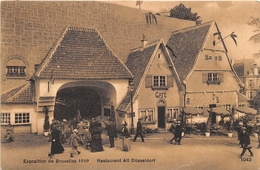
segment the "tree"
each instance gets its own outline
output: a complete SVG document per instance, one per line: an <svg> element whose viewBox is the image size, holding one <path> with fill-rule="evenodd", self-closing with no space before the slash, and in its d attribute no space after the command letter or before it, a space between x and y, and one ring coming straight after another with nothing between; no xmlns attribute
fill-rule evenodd
<svg viewBox="0 0 260 170"><path fill-rule="evenodd" d="M256 27L256 30L253 31L257 34L254 34L254 35L250 37L249 41L250 41L256 44L259 43L260 43L260 18L256 18L252 16L251 18L251 22L250 20L249 25ZM254 53L253 56L255 58L260 58L260 49L258 53Z"/></svg>
<svg viewBox="0 0 260 170"><path fill-rule="evenodd" d="M191 12L191 8L187 8L184 4L180 3L180 4L176 6L170 10L170 17L181 19L194 21L199 24L201 23L200 17L196 12L194 13Z"/></svg>

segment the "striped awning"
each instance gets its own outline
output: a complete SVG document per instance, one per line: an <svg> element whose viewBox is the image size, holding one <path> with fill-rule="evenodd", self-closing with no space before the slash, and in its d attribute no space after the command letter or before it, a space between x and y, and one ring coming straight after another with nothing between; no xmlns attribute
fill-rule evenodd
<svg viewBox="0 0 260 170"><path fill-rule="evenodd" d="M203 110L198 108L192 107L185 107L187 108L183 108L185 109L183 110L185 114L190 115L190 114L193 115L202 114L203 112Z"/></svg>
<svg viewBox="0 0 260 170"><path fill-rule="evenodd" d="M218 115L229 115L230 114L229 111L228 111L225 109L221 107L214 107L214 108L207 110L210 112L214 113Z"/></svg>
<svg viewBox="0 0 260 170"><path fill-rule="evenodd" d="M247 107L239 107L235 109L237 110L237 111L242 113L249 114L256 114L257 112L255 109Z"/></svg>

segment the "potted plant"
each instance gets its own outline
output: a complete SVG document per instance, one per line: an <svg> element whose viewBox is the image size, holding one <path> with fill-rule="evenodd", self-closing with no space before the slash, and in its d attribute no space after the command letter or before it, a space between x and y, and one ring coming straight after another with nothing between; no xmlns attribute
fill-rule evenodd
<svg viewBox="0 0 260 170"><path fill-rule="evenodd" d="M49 135L50 124L49 119L48 112L48 108L45 106L43 109L43 110L45 113L44 123L43 127L44 131L44 135L47 136Z"/></svg>
<svg viewBox="0 0 260 170"><path fill-rule="evenodd" d="M208 137L210 136L211 124L211 116L212 118L211 112L209 112L209 116L207 121L206 128L205 136Z"/></svg>

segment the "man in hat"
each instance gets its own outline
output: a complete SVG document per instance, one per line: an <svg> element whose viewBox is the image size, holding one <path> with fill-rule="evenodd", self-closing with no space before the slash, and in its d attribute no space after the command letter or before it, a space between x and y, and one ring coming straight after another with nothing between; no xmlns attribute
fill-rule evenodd
<svg viewBox="0 0 260 170"><path fill-rule="evenodd" d="M179 121L178 120L177 125L175 129L175 144L181 145L181 142L180 144L182 137L182 129L180 125L181 122Z"/></svg>
<svg viewBox="0 0 260 170"><path fill-rule="evenodd" d="M175 135L177 123L176 119L174 119L172 124L169 130L174 136L173 137L170 141L171 144L174 139L175 141Z"/></svg>
<svg viewBox="0 0 260 170"><path fill-rule="evenodd" d="M142 132L143 134L142 129L142 123L141 122L142 118L139 118L137 124L137 129L136 134L134 138L134 142L135 142L138 135L140 134L142 141L143 143L144 141L143 135Z"/></svg>
<svg viewBox="0 0 260 170"><path fill-rule="evenodd" d="M104 122L107 130L108 132L109 140L110 144L110 148L113 148L114 146L114 138L117 137L117 133L115 121L114 123L111 118L107 119L109 120L108 122Z"/></svg>
<svg viewBox="0 0 260 170"><path fill-rule="evenodd" d="M62 133L61 138L61 142L64 143L65 142L66 134L66 121L68 120L64 119L63 119L60 126L61 126L61 135Z"/></svg>
<svg viewBox="0 0 260 170"><path fill-rule="evenodd" d="M249 146L250 142L250 138L249 134L246 129L246 127L242 127L242 143L243 149L241 155L240 153L240 158L242 158L247 149L249 151L251 158L253 155L253 154L251 150L252 147Z"/></svg>

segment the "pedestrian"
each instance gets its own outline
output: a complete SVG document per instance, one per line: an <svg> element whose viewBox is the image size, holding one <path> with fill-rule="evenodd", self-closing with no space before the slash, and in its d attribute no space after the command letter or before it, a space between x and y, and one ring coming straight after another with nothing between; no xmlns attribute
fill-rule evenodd
<svg viewBox="0 0 260 170"><path fill-rule="evenodd" d="M101 134L102 134L101 123L99 123L95 122L95 119L92 119L92 121L90 125L90 129L92 140L90 144L91 152L98 152L103 151L102 141Z"/></svg>
<svg viewBox="0 0 260 170"><path fill-rule="evenodd" d="M53 124L53 130L51 132L51 152L47 155L52 158L53 155L54 157L54 154L58 154L63 153L64 149L61 143L60 138L61 131L58 129L57 124Z"/></svg>
<svg viewBox="0 0 260 170"><path fill-rule="evenodd" d="M90 144L92 140L91 134L89 130L89 128L85 128L87 129L84 129L84 134L83 139L85 146L83 147L87 150L91 149L90 148Z"/></svg>
<svg viewBox="0 0 260 170"><path fill-rule="evenodd" d="M170 141L170 143L174 143L171 141L175 140L175 135L177 123L176 119L174 119L172 124L169 130L174 136L173 137Z"/></svg>
<svg viewBox="0 0 260 170"><path fill-rule="evenodd" d="M258 137L258 148L260 148L260 120L259 119L255 120L257 121L256 124L255 124L253 129L254 133L256 133Z"/></svg>
<svg viewBox="0 0 260 170"><path fill-rule="evenodd" d="M78 122L76 118L77 117L74 117L70 124L71 131L72 133L74 129L77 129L77 126Z"/></svg>
<svg viewBox="0 0 260 170"><path fill-rule="evenodd" d="M242 122L240 123L239 124L237 131L237 136L238 138L237 139L239 142L240 147L242 148L243 147L242 142L243 131L242 130L243 123Z"/></svg>
<svg viewBox="0 0 260 170"><path fill-rule="evenodd" d="M247 149L249 151L251 158L253 155L253 154L251 150L252 147L250 145L250 137L248 132L246 128L247 127L242 127L242 143L243 149L241 155L240 153L240 158L242 158Z"/></svg>
<svg viewBox="0 0 260 170"><path fill-rule="evenodd" d="M130 145L129 136L130 138L129 132L127 126L127 122L123 121L122 123L122 127L123 126L121 131L122 141L122 145L123 151L128 152L130 149Z"/></svg>
<svg viewBox="0 0 260 170"><path fill-rule="evenodd" d="M61 142L64 143L66 138L66 124L67 120L65 119L63 119L60 125L61 129Z"/></svg>
<svg viewBox="0 0 260 170"><path fill-rule="evenodd" d="M8 123L8 125L6 129L6 133L4 137L5 141L9 143L14 141L14 134L13 136L14 132L14 129L11 125L11 123Z"/></svg>
<svg viewBox="0 0 260 170"><path fill-rule="evenodd" d="M69 142L72 147L72 150L70 154L70 157L74 157L74 151L76 151L78 155L81 153L80 150L79 152L77 146L78 148L78 140L80 140L80 139L77 134L78 132L78 130L76 129L74 129L73 132L69 138Z"/></svg>
<svg viewBox="0 0 260 170"><path fill-rule="evenodd" d="M180 121L178 121L175 129L175 144L181 145L182 133L182 129L180 125Z"/></svg>
<svg viewBox="0 0 260 170"><path fill-rule="evenodd" d="M82 119L80 122L80 123L77 124L78 134L78 135L83 141L84 129L86 129L86 127Z"/></svg>
<svg viewBox="0 0 260 170"><path fill-rule="evenodd" d="M139 118L137 124L137 129L136 134L134 138L134 142L135 142L138 135L140 135L143 143L144 141L142 127L142 123L141 122L142 118Z"/></svg>
<svg viewBox="0 0 260 170"><path fill-rule="evenodd" d="M114 146L114 138L118 137L117 136L117 133L115 121L114 123L111 118L109 118L109 122L104 122L107 130L108 132L109 140L110 144L110 148L113 148Z"/></svg>

